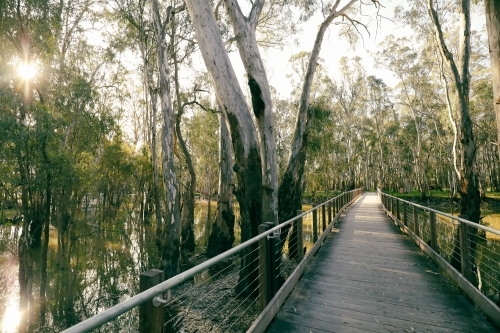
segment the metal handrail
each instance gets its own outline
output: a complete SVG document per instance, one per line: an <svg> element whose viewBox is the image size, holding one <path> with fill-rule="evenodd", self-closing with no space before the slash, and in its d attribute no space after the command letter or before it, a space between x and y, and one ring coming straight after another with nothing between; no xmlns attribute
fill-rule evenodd
<svg viewBox="0 0 500 333"><path fill-rule="evenodd" d="M499 230L482 225L478 223L477 223L446 213L440 211L429 207L417 204L388 194L383 192L379 189L377 189L380 196L380 192L381 193L388 197L394 198L399 201L407 203L411 205L422 209L426 211L431 211L438 214L463 223L492 233L498 235L500 235L500 230Z"/></svg>
<svg viewBox="0 0 500 333"><path fill-rule="evenodd" d="M303 217L313 211L318 209L324 205L333 201L346 193L351 193L360 189L357 189L346 192L344 192L317 206L256 236L238 245L233 248L218 255L161 283L134 296L100 313L77 324L61 332L64 333L69 333L86 332L99 327L126 312L148 301L178 285L197 274L213 266L223 260L239 252L245 248L272 234L287 225Z"/></svg>

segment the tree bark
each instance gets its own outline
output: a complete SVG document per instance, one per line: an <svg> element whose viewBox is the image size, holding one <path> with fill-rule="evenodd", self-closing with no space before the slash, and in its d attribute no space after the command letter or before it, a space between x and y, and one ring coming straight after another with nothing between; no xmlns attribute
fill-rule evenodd
<svg viewBox="0 0 500 333"><path fill-rule="evenodd" d="M489 47L490 58L491 64L493 85L494 109L496 117L498 139L497 140L498 156L500 160L500 2L495 0L485 0L486 25L488 33Z"/></svg>
<svg viewBox="0 0 500 333"><path fill-rule="evenodd" d="M278 191L279 205L279 209L278 214L280 223L293 218L297 210L301 209L301 203L303 188L303 176L306 157L307 139L308 133L312 123L314 114L309 107L309 98L312 85L324 36L327 29L334 19L345 12L348 8L354 4L357 0L352 0L341 9L336 11L340 1L337 0L332 7L328 16L321 24L317 33L313 49L310 56L299 102L299 107L293 139L291 152L289 156L287 167Z"/></svg>
<svg viewBox="0 0 500 333"><path fill-rule="evenodd" d="M174 153L173 130L174 126L173 115L173 110L170 92L170 74L168 64L168 49L164 27L161 20L157 0L153 0L152 4L153 10L153 15L157 36L157 48L160 86L160 93L161 107L163 119L162 136L162 157L163 177L166 205L166 209L161 246L162 263L166 280L179 272L179 255L180 257L179 242L180 202L174 160ZM167 9L167 23L172 11L172 6Z"/></svg>
<svg viewBox="0 0 500 333"><path fill-rule="evenodd" d="M237 0L225 0L226 5L232 24L238 46L240 57L244 65L248 80L248 84L252 100L253 111L256 118L259 137L262 172L263 200L262 221L278 223L278 177L277 168L276 145L274 133L274 122L272 110L272 101L270 88L262 59L259 50L256 37L256 29L261 12L264 5L265 0L258 0L254 2L249 17L244 17Z"/></svg>
<svg viewBox="0 0 500 333"><path fill-rule="evenodd" d="M219 105L227 115L235 158L235 164L233 168L237 177L237 185L234 191L240 206L241 224L242 228L241 241L243 242L257 235L258 231L258 226L262 221L262 180L260 150L258 143L255 127L243 93L239 85L220 34L214 13L208 0L187 0L186 3L196 34L202 56L213 81ZM256 274L255 247L243 251L239 281L236 289L238 293L242 292L247 295L257 292Z"/></svg>
<svg viewBox="0 0 500 333"><path fill-rule="evenodd" d="M220 135L219 148L220 167L219 184L219 196L217 204L217 213L215 222L213 224L207 247L207 256L213 257L231 248L235 240L234 231L235 217L233 212L232 201L233 171L231 168L232 160L231 139L224 115L221 113L219 116L219 131Z"/></svg>
<svg viewBox="0 0 500 333"><path fill-rule="evenodd" d="M476 146L473 135L472 123L469 110L470 77L469 72L470 46L470 0L460 0L460 33L458 67L451 53L446 46L438 16L433 6L433 0L428 0L428 6L429 14L432 20L437 44L444 61L453 75L452 76L457 94L458 134L458 138L460 150L460 166L459 170L460 176L461 215L468 215L470 220L477 223L480 218L480 200L477 175L475 170L476 150Z"/></svg>

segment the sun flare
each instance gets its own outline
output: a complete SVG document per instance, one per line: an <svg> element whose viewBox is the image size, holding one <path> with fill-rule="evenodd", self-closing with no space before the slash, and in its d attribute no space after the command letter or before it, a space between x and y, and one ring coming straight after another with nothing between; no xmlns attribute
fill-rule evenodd
<svg viewBox="0 0 500 333"><path fill-rule="evenodd" d="M18 309L12 304L8 306L5 312L3 317L2 324L0 327L0 331L6 333L13 333L17 332L17 330L21 316L21 315Z"/></svg>
<svg viewBox="0 0 500 333"><path fill-rule="evenodd" d="M29 80L33 78L37 73L37 68L35 64L31 63L21 63L18 67L18 74L25 80Z"/></svg>

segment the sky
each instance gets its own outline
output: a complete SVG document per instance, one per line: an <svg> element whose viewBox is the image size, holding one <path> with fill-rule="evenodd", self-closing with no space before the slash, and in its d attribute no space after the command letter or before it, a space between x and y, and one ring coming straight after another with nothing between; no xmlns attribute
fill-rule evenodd
<svg viewBox="0 0 500 333"><path fill-rule="evenodd" d="M373 75L384 80L388 86L394 87L398 82L395 76L386 69L375 67L373 57L369 54L377 51L378 44L391 34L397 37L409 36L413 33L410 28L390 20L394 15L394 7L402 5L406 7L407 1L397 0L381 0L382 6L379 12L381 18L378 25L374 20L375 6L363 6L366 16L362 23L369 22L370 35L361 28L362 36L354 48L344 39L338 37L339 27L332 23L323 42L320 57L325 60L324 65L328 71L330 79L338 80L340 74L338 68L339 60L344 56L351 57L360 57L368 75ZM285 76L293 72L288 61L292 55L301 51L309 52L312 50L317 30L323 19L322 14L318 13L301 26L301 33L293 37L298 43L292 41L282 49L271 49L265 50L261 48L261 54L265 63L270 84L277 89L281 97L288 98L292 90L290 80ZM229 56L236 72L241 86L246 87L244 68L237 52L231 52ZM472 13L472 29L480 30L485 23L484 13ZM342 0L338 8L347 3L347 0ZM358 1L354 6L360 6ZM340 18L336 18L334 22L340 20Z"/></svg>
<svg viewBox="0 0 500 333"><path fill-rule="evenodd" d="M374 60L368 52L375 52L378 44L390 33L400 37L411 32L406 28L402 27L386 19L382 19L378 28L373 20L374 10L373 6L365 6L367 15L366 22L372 21L369 25L370 34L363 32L363 37L354 48L344 39L338 37L339 26L332 24L326 34L320 54L321 58L325 60L324 66L328 71L330 77L334 79L338 78L339 72L337 68L341 57L345 56L352 57L359 56L369 75L374 75L381 78L390 86L396 85L396 80L388 70L374 68ZM300 26L302 31L291 39L287 46L282 49L261 49L261 54L265 63L270 84L278 90L281 97L288 98L292 90L291 82L286 76L292 72L288 61L292 55L302 51L311 52L318 28L324 19L320 13L316 13L311 19ZM229 55L241 85L245 86L245 77L243 65L236 51ZM379 13L385 17L393 17L394 7L400 4L401 0L386 0ZM339 7L348 2L343 0ZM340 20L339 17L334 22Z"/></svg>

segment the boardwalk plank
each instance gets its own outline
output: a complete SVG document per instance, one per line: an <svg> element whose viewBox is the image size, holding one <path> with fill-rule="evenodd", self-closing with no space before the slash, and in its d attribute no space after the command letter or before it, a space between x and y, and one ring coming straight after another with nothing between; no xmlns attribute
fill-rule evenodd
<svg viewBox="0 0 500 333"><path fill-rule="evenodd" d="M497 332L461 294L459 290L444 276L438 273L436 266L415 246L383 212L379 199L375 194L365 194L339 221L336 226L340 232L331 233L269 328L269 333L286 332L421 332Z"/></svg>

